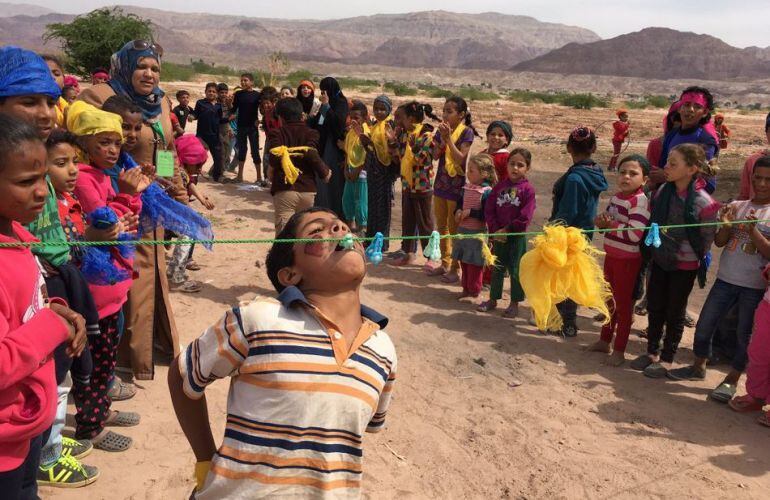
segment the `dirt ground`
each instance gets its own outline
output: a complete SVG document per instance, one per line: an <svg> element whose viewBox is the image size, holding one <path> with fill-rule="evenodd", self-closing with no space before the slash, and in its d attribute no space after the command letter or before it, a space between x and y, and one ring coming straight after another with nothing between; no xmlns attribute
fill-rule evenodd
<svg viewBox="0 0 770 500"><path fill-rule="evenodd" d="M626 367L604 367L601 354L583 352L582 347L597 339L599 328L590 311L581 310L579 338L568 340L539 333L522 318L513 320L475 312L473 304L455 301L459 288L425 276L418 267L399 269L383 264L370 267L363 288L363 301L390 317L389 330L399 354L399 376L385 432L365 438L364 497L376 499L437 498L766 498L770 485L770 433L750 416L735 414L725 406L707 400L707 394L724 377L724 366L711 370L705 382L674 382L648 379ZM167 369L161 366L154 381L140 382L136 398L115 404L116 409L139 411L143 424L123 431L134 438L133 449L117 454L96 451L84 461L101 467L101 478L85 490L41 490L43 498L78 499L186 499L192 488L194 458L174 416L165 382ZM203 268L193 275L205 284L200 294L173 293L172 300L182 345L186 345L228 307L261 294L274 294L263 268L253 265L266 257L265 245L220 245L212 253L196 249L196 260ZM533 146L535 161L531 177L538 191L538 210L532 227L540 227L550 212L550 188L569 163L558 140L535 144L532 138L539 136L565 137L570 124L580 121L593 123L612 118L609 110L582 113L555 107L529 116L522 107L507 103L502 113L516 120L517 145ZM272 205L269 193L203 181L201 186L218 205L211 216L217 238L272 237ZM224 429L228 383L222 380L206 390L215 437L220 440ZM738 150L749 151L762 136L761 116L730 116L744 144ZM724 200L735 194L737 171L724 171L717 196ZM634 112L631 119L653 129L660 112ZM684 363L691 359L692 329L687 329L677 361ZM688 309L696 317L707 291L694 290ZM400 234L400 197L397 193L392 234ZM643 352L644 344L632 333L628 356ZM643 133L633 136L632 150L644 150ZM636 317L634 328L645 328L646 317ZM247 180L254 179L254 169L247 166ZM486 109L479 114L488 117L496 110Z"/></svg>

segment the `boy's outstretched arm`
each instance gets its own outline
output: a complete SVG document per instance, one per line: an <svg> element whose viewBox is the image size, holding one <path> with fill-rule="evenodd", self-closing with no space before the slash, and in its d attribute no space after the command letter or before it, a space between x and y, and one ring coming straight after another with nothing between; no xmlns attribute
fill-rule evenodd
<svg viewBox="0 0 770 500"><path fill-rule="evenodd" d="M210 461L216 451L216 447L210 425L205 394L199 399L191 399L184 393L182 375L179 370L179 357L176 357L169 368L168 381L171 398L178 421L193 451L198 462Z"/></svg>

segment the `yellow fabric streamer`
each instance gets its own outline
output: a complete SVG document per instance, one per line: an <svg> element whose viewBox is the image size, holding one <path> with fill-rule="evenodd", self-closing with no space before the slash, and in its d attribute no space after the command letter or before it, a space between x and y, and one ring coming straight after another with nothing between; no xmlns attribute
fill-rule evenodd
<svg viewBox="0 0 770 500"><path fill-rule="evenodd" d="M67 129L77 136L86 136L109 132L118 134L123 138L122 127L122 120L121 116L113 113L103 111L83 101L76 101L69 106L66 116Z"/></svg>
<svg viewBox="0 0 770 500"><path fill-rule="evenodd" d="M407 133L407 142L404 155L401 161L401 168L400 172L402 177L407 183L411 190L414 186L414 181L413 168L415 160L410 143L416 141L422 133L423 124L417 124L412 132Z"/></svg>
<svg viewBox="0 0 770 500"><path fill-rule="evenodd" d="M450 177L454 177L459 173L464 171L462 166L457 164L454 159L449 144L445 145L445 166L447 173ZM451 143L456 144L466 129L466 126L462 123L460 123L451 134L450 139Z"/></svg>
<svg viewBox="0 0 770 500"><path fill-rule="evenodd" d="M208 473L210 469L211 463L210 461L200 461L195 463L195 474L196 486L195 490L199 491L203 488Z"/></svg>
<svg viewBox="0 0 770 500"><path fill-rule="evenodd" d="M296 181L300 173L299 169L294 164L290 157L303 156L305 152L313 148L306 146L286 147L288 146L279 146L270 149L270 153L275 156L281 158L281 165L286 181L289 185L293 185Z"/></svg>
<svg viewBox="0 0 770 500"><path fill-rule="evenodd" d="M56 114L56 123L58 127L65 127L65 118L66 110L69 104L63 97L59 97L57 101L55 106Z"/></svg>
<svg viewBox="0 0 770 500"><path fill-rule="evenodd" d="M578 228L555 225L544 226L545 234L539 235L532 240L534 248L523 255L520 264L520 282L534 314L537 327L541 330L555 330L561 328L562 322L555 305L569 298L580 305L597 310L605 317L605 322L609 321L608 301L612 298L610 286L604 279L603 270L594 258L602 253L590 245Z"/></svg>
<svg viewBox="0 0 770 500"><path fill-rule="evenodd" d="M387 135L386 132L387 123L394 118L392 116L388 116L387 118L376 123L371 129L371 137L378 161L383 165L387 166L391 164L391 157L389 152Z"/></svg>
<svg viewBox="0 0 770 500"><path fill-rule="evenodd" d="M366 159L366 150L361 143L359 136L352 127L348 131L345 138L345 150L348 166L354 168L360 168L364 163ZM364 123L362 126L363 134L370 135L370 130L368 124Z"/></svg>
<svg viewBox="0 0 770 500"><path fill-rule="evenodd" d="M482 237L483 238L479 238L481 242L482 246L482 256L485 262L485 266L491 267L495 265L497 261L496 256L492 252L490 248L487 243L486 239Z"/></svg>

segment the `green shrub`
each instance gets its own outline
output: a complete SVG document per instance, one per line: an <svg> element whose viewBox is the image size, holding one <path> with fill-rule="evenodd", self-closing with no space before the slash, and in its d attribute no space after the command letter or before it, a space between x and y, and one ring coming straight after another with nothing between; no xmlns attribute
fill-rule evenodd
<svg viewBox="0 0 770 500"><path fill-rule="evenodd" d="M535 92L526 90L515 90L508 93L508 99L517 102L529 103L532 102L542 102L548 104L558 103L566 94L562 93Z"/></svg>
<svg viewBox="0 0 770 500"><path fill-rule="evenodd" d="M383 86L384 91L388 92L392 92L395 96L412 96L417 95L417 89L415 88L399 82L386 82Z"/></svg>
<svg viewBox="0 0 770 500"><path fill-rule="evenodd" d="M648 105L655 108L661 108L666 109L670 107L672 101L668 97L659 95L653 95L651 96L645 96L645 99Z"/></svg>
<svg viewBox="0 0 770 500"><path fill-rule="evenodd" d="M366 79L351 77L340 77L336 79L343 91L348 88L371 87L373 86L378 87L380 82L370 79Z"/></svg>
<svg viewBox="0 0 770 500"><path fill-rule="evenodd" d="M313 80L314 75L311 71L303 69L299 69L291 72L287 75L286 79L290 85L294 86L298 86L300 81L305 80Z"/></svg>
<svg viewBox="0 0 770 500"><path fill-rule="evenodd" d="M454 95L452 91L444 89L440 89L436 88L438 89L431 90L427 92L427 96L434 98L443 98L445 99L453 95Z"/></svg>
<svg viewBox="0 0 770 500"><path fill-rule="evenodd" d="M489 101L499 99L500 97L497 93L489 91L484 91L471 87L465 87L460 89L456 94L465 99L471 101Z"/></svg>
<svg viewBox="0 0 770 500"><path fill-rule="evenodd" d="M164 62L161 75L164 81L191 81L196 75L196 73L191 66L178 64L170 62Z"/></svg>
<svg viewBox="0 0 770 500"><path fill-rule="evenodd" d="M595 107L605 108L609 106L608 100L601 98L590 93L585 94L567 94L561 99L560 104L577 109L591 109Z"/></svg>

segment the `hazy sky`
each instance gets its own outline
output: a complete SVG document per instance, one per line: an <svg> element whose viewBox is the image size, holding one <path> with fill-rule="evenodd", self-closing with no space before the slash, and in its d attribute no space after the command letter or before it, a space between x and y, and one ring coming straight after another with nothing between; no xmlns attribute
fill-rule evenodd
<svg viewBox="0 0 770 500"><path fill-rule="evenodd" d="M754 45L763 47L770 46L770 30L767 25L770 14L770 1L766 0L649 0L643 1L623 0L445 0L439 1L389 0L378 2L351 0L302 1L297 0L114 0L4 0L9 2L30 3L44 6L60 12L81 13L104 5L127 4L184 12L203 12L265 17L322 19L348 17L381 13L398 13L419 10L447 10L459 12L497 12L532 16L542 21L554 22L585 27L606 38L652 26L663 26L685 31L712 34L735 46L742 47Z"/></svg>

